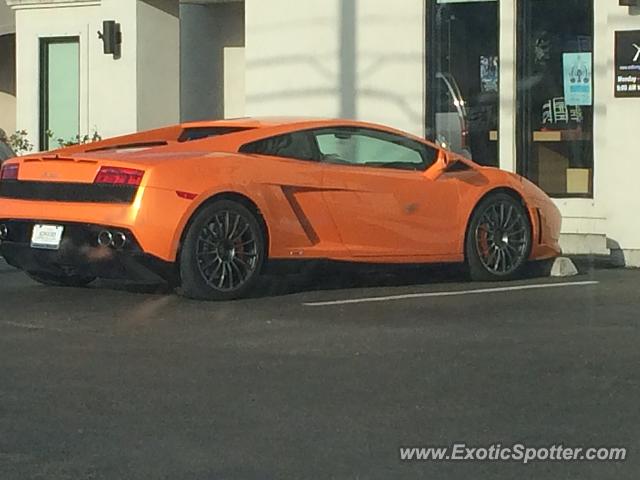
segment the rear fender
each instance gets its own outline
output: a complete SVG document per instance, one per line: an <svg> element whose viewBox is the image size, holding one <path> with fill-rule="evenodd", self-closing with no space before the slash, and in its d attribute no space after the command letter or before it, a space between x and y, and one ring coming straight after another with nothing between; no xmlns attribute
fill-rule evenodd
<svg viewBox="0 0 640 480"><path fill-rule="evenodd" d="M256 206L262 218L267 234L270 230L267 219L269 218L269 208L259 189L252 189L251 195L248 188L241 188L236 184L225 184L223 185L217 185L216 188L208 190L200 194L193 200L185 211L180 220L172 240L171 251L171 258L173 261L177 260L179 249L187 227L190 221L198 210L214 198L225 195L239 195L245 198Z"/></svg>

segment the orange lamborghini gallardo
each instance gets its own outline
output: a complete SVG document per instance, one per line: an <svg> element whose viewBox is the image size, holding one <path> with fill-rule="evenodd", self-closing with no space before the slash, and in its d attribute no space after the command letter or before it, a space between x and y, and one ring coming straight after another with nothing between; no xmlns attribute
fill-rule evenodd
<svg viewBox="0 0 640 480"><path fill-rule="evenodd" d="M395 263L466 262L472 279L493 280L514 278L528 261L547 259L559 255L560 213L549 198L531 182L508 172L480 166L417 137L379 125L343 120L317 120L282 118L246 119L183 124L9 160L2 166L0 184L0 252L9 263L45 285L85 286L96 278L163 278L173 283L184 296L200 299L231 299L247 294L267 262L278 260L329 259L354 262Z"/></svg>

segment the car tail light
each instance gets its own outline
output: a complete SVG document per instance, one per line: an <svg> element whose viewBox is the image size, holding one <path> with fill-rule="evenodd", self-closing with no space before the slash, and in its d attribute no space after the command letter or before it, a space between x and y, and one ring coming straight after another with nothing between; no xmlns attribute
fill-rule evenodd
<svg viewBox="0 0 640 480"><path fill-rule="evenodd" d="M101 167L94 181L94 184L105 184L131 186L139 186L145 172L142 170L114 167Z"/></svg>
<svg viewBox="0 0 640 480"><path fill-rule="evenodd" d="M12 164L6 164L1 168L0 173L0 180L18 180L19 164L14 163Z"/></svg>

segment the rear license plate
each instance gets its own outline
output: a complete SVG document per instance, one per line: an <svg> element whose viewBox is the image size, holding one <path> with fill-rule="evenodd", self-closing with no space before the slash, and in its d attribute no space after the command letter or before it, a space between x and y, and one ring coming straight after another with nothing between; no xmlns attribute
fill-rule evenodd
<svg viewBox="0 0 640 480"><path fill-rule="evenodd" d="M39 249L57 250L60 248L64 227L55 225L46 225L36 224L34 226L31 241L31 247Z"/></svg>

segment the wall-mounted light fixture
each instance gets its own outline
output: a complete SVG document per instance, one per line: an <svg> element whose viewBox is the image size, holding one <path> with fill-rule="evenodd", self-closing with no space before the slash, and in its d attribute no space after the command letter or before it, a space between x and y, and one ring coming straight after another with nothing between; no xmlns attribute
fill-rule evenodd
<svg viewBox="0 0 640 480"><path fill-rule="evenodd" d="M103 42L103 50L104 54L112 54L115 59L120 58L121 52L122 36L121 29L121 25L112 20L103 21L103 28L102 32L98 32L98 36Z"/></svg>

